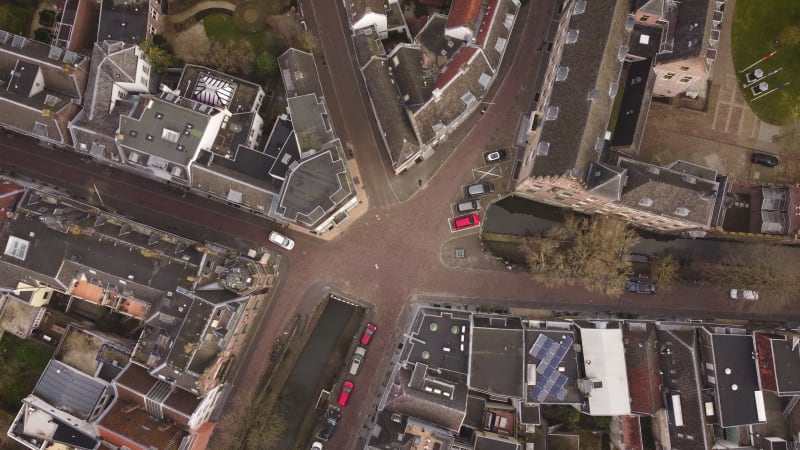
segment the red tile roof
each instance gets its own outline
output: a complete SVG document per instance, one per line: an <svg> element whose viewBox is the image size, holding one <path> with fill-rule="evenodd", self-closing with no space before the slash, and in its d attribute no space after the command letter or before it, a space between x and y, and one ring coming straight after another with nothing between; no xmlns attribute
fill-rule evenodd
<svg viewBox="0 0 800 450"><path fill-rule="evenodd" d="M478 47L464 46L459 49L459 50L448 63L444 71L439 74L434 85L434 88L442 89L451 81L455 78L460 71L462 67L466 66L470 61L475 53L478 51Z"/></svg>
<svg viewBox="0 0 800 450"><path fill-rule="evenodd" d="M486 11L478 31L477 41L480 48L485 48L485 43L490 33L490 31L494 23L498 10L499 0L488 0Z"/></svg>
<svg viewBox="0 0 800 450"><path fill-rule="evenodd" d="M629 391L631 402L631 412L643 414L653 414L664 406L660 390L661 379L658 372L659 368L654 329L648 325L645 330L633 330L629 328L624 328L624 334L626 345L626 363Z"/></svg>
<svg viewBox="0 0 800 450"><path fill-rule="evenodd" d="M447 22L446 29L455 28L463 26L476 30L477 28L477 22L481 7L482 0L453 0L449 13Z"/></svg>
<svg viewBox="0 0 800 450"><path fill-rule="evenodd" d="M177 450L183 438L189 434L185 429L167 420L159 420L149 415L141 406L119 399L105 415L98 425L101 437L118 446L124 445L134 449L140 449L157 448L161 450Z"/></svg>
<svg viewBox="0 0 800 450"><path fill-rule="evenodd" d="M755 336L758 358L758 366L760 374L762 389L777 391L777 384L775 375L773 358L772 353L771 340L774 336L756 331Z"/></svg>
<svg viewBox="0 0 800 450"><path fill-rule="evenodd" d="M623 444L623 450L642 450L643 448L641 429L641 424L639 416L621 416L620 419L622 423L623 433L622 432Z"/></svg>

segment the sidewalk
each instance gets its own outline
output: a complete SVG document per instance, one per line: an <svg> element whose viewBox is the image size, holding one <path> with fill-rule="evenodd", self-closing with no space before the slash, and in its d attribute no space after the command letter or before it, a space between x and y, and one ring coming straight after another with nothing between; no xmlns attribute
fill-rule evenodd
<svg viewBox="0 0 800 450"><path fill-rule="evenodd" d="M474 233L464 235L452 238L443 244L440 249L440 259L443 265L456 269L479 270L506 271L508 270L504 261L494 256L487 250L484 251L482 243L478 236ZM457 250L463 250L463 257L457 255Z"/></svg>

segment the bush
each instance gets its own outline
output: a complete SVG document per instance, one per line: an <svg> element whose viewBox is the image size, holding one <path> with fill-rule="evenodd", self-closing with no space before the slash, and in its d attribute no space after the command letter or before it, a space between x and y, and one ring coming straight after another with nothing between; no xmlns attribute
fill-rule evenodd
<svg viewBox="0 0 800 450"><path fill-rule="evenodd" d="M39 13L39 24L44 27L50 27L54 25L56 16L54 12L50 10L44 10Z"/></svg>
<svg viewBox="0 0 800 450"><path fill-rule="evenodd" d="M278 74L278 64L276 58L268 52L261 52L255 60L256 72L259 78L263 80L273 77Z"/></svg>
<svg viewBox="0 0 800 450"><path fill-rule="evenodd" d="M51 41L51 34L50 30L43 28L37 28L34 33L34 40L49 44Z"/></svg>

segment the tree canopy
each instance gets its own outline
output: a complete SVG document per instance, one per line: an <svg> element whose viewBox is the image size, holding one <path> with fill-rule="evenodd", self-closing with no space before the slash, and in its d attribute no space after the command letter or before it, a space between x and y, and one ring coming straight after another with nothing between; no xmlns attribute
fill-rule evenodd
<svg viewBox="0 0 800 450"><path fill-rule="evenodd" d="M631 248L637 240L635 233L625 222L603 216L581 217L571 215L566 217L564 223L553 228L542 236L527 238L524 251L534 278L547 286L579 285L591 292L612 296L616 296L622 293L631 267L629 256Z"/></svg>

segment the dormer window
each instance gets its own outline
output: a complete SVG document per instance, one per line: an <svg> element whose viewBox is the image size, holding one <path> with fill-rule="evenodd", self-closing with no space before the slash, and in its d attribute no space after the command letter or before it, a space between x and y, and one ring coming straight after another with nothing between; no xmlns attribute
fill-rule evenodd
<svg viewBox="0 0 800 450"><path fill-rule="evenodd" d="M565 41L566 44L572 44L576 42L577 42L579 35L579 30L575 29L569 29L567 33Z"/></svg>
<svg viewBox="0 0 800 450"><path fill-rule="evenodd" d="M574 10L574 15L579 15L584 13L586 8L587 3L586 0L579 0L575 3Z"/></svg>
<svg viewBox="0 0 800 450"><path fill-rule="evenodd" d="M567 79L569 72L569 67L563 66L559 66L556 73L556 77L555 80L558 81L563 81Z"/></svg>
<svg viewBox="0 0 800 450"><path fill-rule="evenodd" d="M549 152L550 143L545 141L540 141L537 146L536 151L536 155L540 156L544 156L548 154Z"/></svg>
<svg viewBox="0 0 800 450"><path fill-rule="evenodd" d="M551 105L547 107L545 119L548 120L555 120L558 116L559 108L560 107Z"/></svg>

